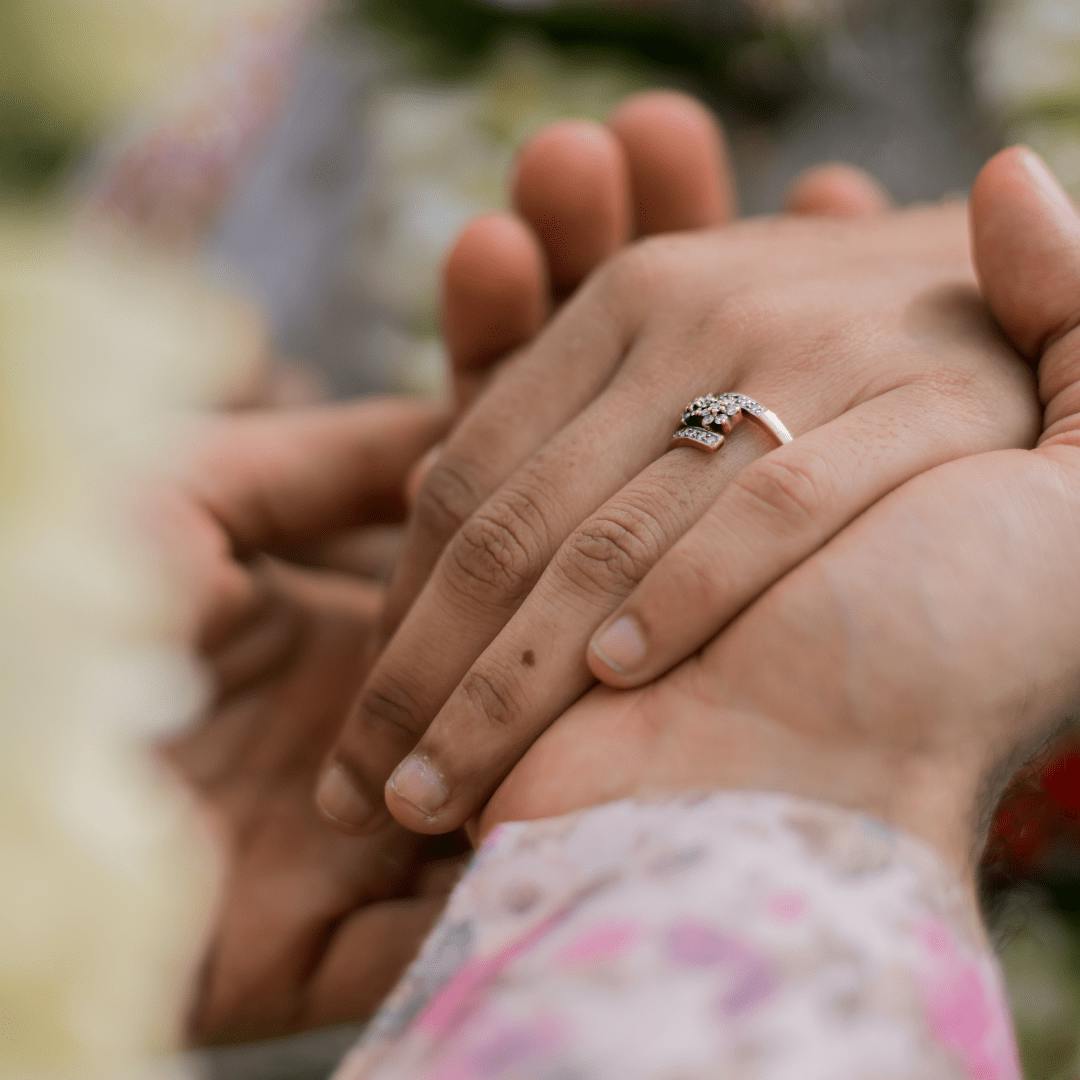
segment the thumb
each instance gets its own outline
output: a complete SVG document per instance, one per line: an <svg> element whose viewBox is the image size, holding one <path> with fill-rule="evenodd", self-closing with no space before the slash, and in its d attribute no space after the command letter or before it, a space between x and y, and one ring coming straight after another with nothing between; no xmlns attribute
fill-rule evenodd
<svg viewBox="0 0 1080 1080"><path fill-rule="evenodd" d="M443 408L408 399L370 398L357 402L300 409L231 415L213 419L202 434L187 482L188 493L219 525L236 551L286 551L358 525L400 520L405 514L405 481L413 465L444 435L447 421Z"/></svg>
<svg viewBox="0 0 1080 1080"><path fill-rule="evenodd" d="M1074 204L1039 156L1019 146L999 153L983 168L973 188L971 200L972 231L975 263L987 305L1017 349L1038 363L1040 396L1045 410L1042 445L1054 442L1080 443L1080 218Z"/></svg>

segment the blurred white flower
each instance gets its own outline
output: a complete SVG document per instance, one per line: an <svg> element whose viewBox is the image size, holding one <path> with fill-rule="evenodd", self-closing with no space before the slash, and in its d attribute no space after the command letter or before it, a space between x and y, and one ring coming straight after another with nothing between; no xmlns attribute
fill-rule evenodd
<svg viewBox="0 0 1080 1080"><path fill-rule="evenodd" d="M178 1075L167 1060L176 1043L215 888L215 862L192 807L153 757L150 740L190 716L200 700L201 684L183 638L184 597L151 544L139 497L167 469L179 450L182 412L234 377L236 360L251 355L253 327L245 310L205 291L187 271L74 225L57 206L7 207L0 214L0 713L0 853L5 881L0 896L0 1075L6 1080L136 1080ZM40 133L94 133L102 119L178 73L219 34L223 12L215 0L5 0L0 9L0 99ZM238 0L229 11L269 4L272 0Z"/></svg>
<svg viewBox="0 0 1080 1080"><path fill-rule="evenodd" d="M63 227L8 216L0 219L0 669L0 845L4 875L0 911L0 1076L14 1080L125 1080L150 1076L149 1056L173 1049L212 894L213 864L190 807L150 756L149 740L193 713L201 686L182 639L184 606L139 518L136 493L176 459L183 407L211 394L248 348L250 324L241 311L204 292L179 270Z"/></svg>
<svg viewBox="0 0 1080 1080"><path fill-rule="evenodd" d="M368 117L373 181L353 245L356 277L363 292L374 300L381 314L368 331L384 358L388 347L393 350L387 365L403 373L403 383L412 389L435 390L443 370L437 338L439 267L458 230L475 214L506 205L505 178L510 172L515 152L522 142L544 124L569 116L603 119L623 96L649 84L647 73L602 60L587 64L537 44L518 41L502 49L479 76L466 82L389 81L374 96Z"/></svg>

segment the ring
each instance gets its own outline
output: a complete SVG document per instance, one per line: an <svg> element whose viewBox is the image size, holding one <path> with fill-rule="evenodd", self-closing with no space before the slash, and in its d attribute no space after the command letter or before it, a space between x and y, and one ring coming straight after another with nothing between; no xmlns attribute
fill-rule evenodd
<svg viewBox="0 0 1080 1080"><path fill-rule="evenodd" d="M694 399L683 412L681 423L672 438L672 446L692 446L708 452L716 452L724 445L725 439L745 416L771 435L781 445L792 442L792 435L776 414L748 396L739 393L727 392L719 394L708 394Z"/></svg>

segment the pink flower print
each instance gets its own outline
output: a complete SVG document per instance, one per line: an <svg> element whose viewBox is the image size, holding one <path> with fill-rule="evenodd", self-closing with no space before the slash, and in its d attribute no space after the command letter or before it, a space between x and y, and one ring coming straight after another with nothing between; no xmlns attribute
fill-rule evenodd
<svg viewBox="0 0 1080 1080"><path fill-rule="evenodd" d="M457 1024L461 1022L473 1007L483 1000L483 993L499 974L505 965L500 957L482 959L465 964L428 1005L417 1019L417 1027L437 1039L448 1035Z"/></svg>
<svg viewBox="0 0 1080 1080"><path fill-rule="evenodd" d="M557 953L556 960L561 965L593 964L598 965L617 959L637 942L639 935L638 926L629 922L608 922L589 929L579 935Z"/></svg>
<svg viewBox="0 0 1080 1080"><path fill-rule="evenodd" d="M725 986L717 1001L717 1008L726 1019L756 1009L773 995L779 983L768 958L738 938L717 931L709 925L692 921L674 925L668 933L667 944L668 957L675 963L684 966L722 969L725 977Z"/></svg>
<svg viewBox="0 0 1080 1080"><path fill-rule="evenodd" d="M791 923L801 920L807 914L808 904L804 894L790 890L775 893L768 900L766 906L769 913L780 922Z"/></svg>
<svg viewBox="0 0 1080 1080"><path fill-rule="evenodd" d="M991 985L989 975L975 962L962 956L955 937L939 922L930 922L923 926L920 934L930 962L922 987L927 1021L937 1041L962 1063L970 1080L1020 1080L1021 1074L1010 1022L1002 995L997 987Z"/></svg>
<svg viewBox="0 0 1080 1080"><path fill-rule="evenodd" d="M566 1031L562 1020L552 1016L540 1016L525 1022L496 1020L483 1014L475 1014L470 1025L475 1034L458 1032L459 1044L451 1047L444 1046L440 1053L443 1059L429 1080L492 1080L496 1078L535 1075L566 1046Z"/></svg>
<svg viewBox="0 0 1080 1080"><path fill-rule="evenodd" d="M573 899L562 908L529 930L521 937L511 941L493 954L464 963L453 977L436 995L418 1017L416 1023L418 1028L436 1038L442 1037L463 1021L470 1011L483 1004L487 989L511 964L538 946L574 909Z"/></svg>

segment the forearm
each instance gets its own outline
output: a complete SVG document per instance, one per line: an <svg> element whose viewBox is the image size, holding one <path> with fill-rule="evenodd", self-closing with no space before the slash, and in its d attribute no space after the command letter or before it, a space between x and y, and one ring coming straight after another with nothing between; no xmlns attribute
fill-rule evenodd
<svg viewBox="0 0 1080 1080"><path fill-rule="evenodd" d="M338 1079L452 1076L697 1077L728 1075L765 1080L787 1078L1020 1076L997 970L963 885L928 848L865 817L821 804L761 793L726 793L649 803L621 802L557 819L503 826L483 848L414 966Z"/></svg>

